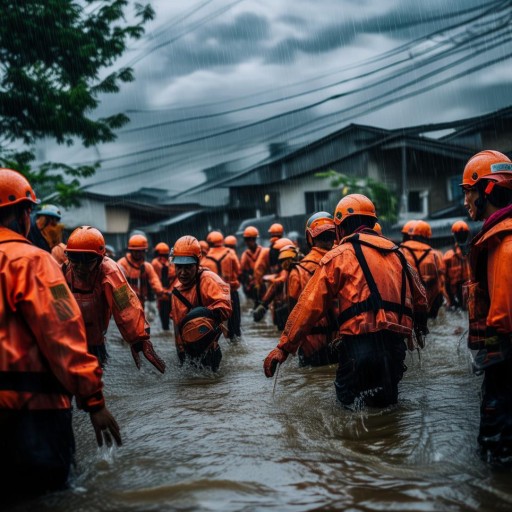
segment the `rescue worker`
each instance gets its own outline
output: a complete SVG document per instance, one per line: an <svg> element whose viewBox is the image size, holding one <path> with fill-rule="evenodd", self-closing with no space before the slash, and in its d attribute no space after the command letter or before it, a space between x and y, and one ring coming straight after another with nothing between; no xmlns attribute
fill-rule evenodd
<svg viewBox="0 0 512 512"><path fill-rule="evenodd" d="M176 277L175 272L174 265L171 264L169 259L170 255L170 246L163 242L161 242L156 245L154 250L155 256L151 263L164 289L164 291L169 293ZM158 310L162 328L165 331L169 331L170 325L170 298L168 294L164 293L157 301L158 306Z"/></svg>
<svg viewBox="0 0 512 512"><path fill-rule="evenodd" d="M273 251L271 260L270 255L270 250L275 242L284 236L284 229L282 225L278 223L273 223L268 230L270 237L270 247L263 247L254 266L254 279L257 296L259 300L264 296L266 289L263 281L263 277L268 274L272 274L276 273L278 266L277 258L278 254L278 251Z"/></svg>
<svg viewBox="0 0 512 512"><path fill-rule="evenodd" d="M468 346L471 350L478 351L473 364L475 372L484 374L481 397L479 440L483 458L498 463L511 461L512 453L512 351L511 343L512 325L512 308L510 291L512 287L512 273L510 267L512 253L512 161L505 155L495 150L485 150L471 157L465 167L461 185L464 192L464 204L472 220L484 220L481 230L472 240L470 251L471 282L467 285L469 326Z"/></svg>
<svg viewBox="0 0 512 512"><path fill-rule="evenodd" d="M266 311L271 307L273 324L277 327L279 331L283 330L290 311L289 306L286 284L288 279L288 269L282 267L282 260L279 260L280 251L284 248L294 247L298 249L292 240L285 238L281 238L276 240L270 249L270 260L278 262L275 268L275 273L264 276L265 288L265 293L256 307L253 312L253 318L255 322L261 321L265 315ZM298 260L299 253L297 250L293 259Z"/></svg>
<svg viewBox="0 0 512 512"><path fill-rule="evenodd" d="M461 219L453 223L451 230L454 237L454 247L446 252L443 257L446 270L446 283L445 288L448 301L448 307L452 309L466 309L463 298L463 287L470 278L470 271L468 253L469 249L470 233L468 224Z"/></svg>
<svg viewBox="0 0 512 512"><path fill-rule="evenodd" d="M50 253L56 245L62 242L63 224L60 224L61 216L61 211L57 206L50 204L46 204L36 211L31 221L31 226L28 238L34 245Z"/></svg>
<svg viewBox="0 0 512 512"><path fill-rule="evenodd" d="M434 250L429 244L432 233L430 225L425 220L417 220L412 227L412 233L409 233L410 239L404 242L399 246L402 252L412 267L415 268L426 291L429 308L428 318L435 319L443 302L444 292L444 264L441 256L439 252Z"/></svg>
<svg viewBox="0 0 512 512"><path fill-rule="evenodd" d="M240 262L240 280L246 297L255 301L257 300L257 296L254 275L254 270L255 264L262 250L262 246L258 244L257 240L259 236L259 232L257 228L253 226L247 226L244 230L243 234L244 242L247 248L245 250L242 254Z"/></svg>
<svg viewBox="0 0 512 512"><path fill-rule="evenodd" d="M222 356L218 340L222 332L221 323L228 319L232 311L230 291L230 286L215 273L199 265L201 250L198 240L191 236L185 236L178 239L173 248L173 261L176 271L177 280L172 292L171 317L173 321L175 333L175 341L179 360L182 365L187 359L194 365L210 368L214 371L218 369Z"/></svg>
<svg viewBox="0 0 512 512"><path fill-rule="evenodd" d="M228 337L229 341L238 342L241 336L241 317L240 300L238 292L240 285L238 278L240 272L240 268L238 258L233 250L224 246L224 237L220 231L212 231L207 236L207 241L210 247L208 253L201 262L202 266L214 272L230 285L232 305L232 313L228 320Z"/></svg>
<svg viewBox="0 0 512 512"><path fill-rule="evenodd" d="M105 406L101 369L96 358L87 352L84 323L78 305L69 290L59 266L49 253L31 244L27 237L31 225L30 212L38 202L29 182L18 172L8 169L0 169L0 282L1 304L0 345L0 500L58 489L66 485L74 456L75 446L72 425L71 400L74 394L78 408L89 413L98 444L102 447L104 440L111 444L111 435L117 444L122 444L118 423Z"/></svg>
<svg viewBox="0 0 512 512"><path fill-rule="evenodd" d="M69 237L66 249L66 253L69 263L62 266L67 283L79 306L83 316L86 330L88 351L97 357L102 367L107 363L108 355L105 343L105 337L112 314L123 339L130 345L136 366L140 369L140 355L141 351L149 362L163 374L166 365L154 351L150 338L150 327L146 321L142 305L129 285L120 267L112 260L105 255L105 241L100 231L90 226L82 226L75 229Z"/></svg>
<svg viewBox="0 0 512 512"><path fill-rule="evenodd" d="M236 237L232 235L229 235L225 237L224 242L224 246L229 248L232 249L236 256L237 246L237 242L238 242Z"/></svg>
<svg viewBox="0 0 512 512"><path fill-rule="evenodd" d="M408 220L404 225L401 230L402 236L402 242L404 242L412 239L413 234L415 225L419 221L415 220Z"/></svg>
<svg viewBox="0 0 512 512"><path fill-rule="evenodd" d="M392 241L380 236L372 229L377 219L373 202L362 194L350 194L341 199L336 208L334 218L339 244L323 257L317 270L304 289L286 324L277 347L270 352L264 362L265 376L272 377L278 364L285 362L289 354L295 354L304 338L332 306L335 301L339 303L338 328L339 339L337 344L339 360L335 383L337 398L346 408L356 408L363 404L382 407L397 403L398 385L406 368L403 363L406 351L405 340L412 350L413 330L421 346L426 329L427 304L424 290L415 271L409 265L398 248Z"/></svg>
<svg viewBox="0 0 512 512"><path fill-rule="evenodd" d="M300 295L317 269L322 258L332 249L336 236L335 226L333 217L330 213L321 211L314 214L307 220L305 230L306 241L309 251L306 256L297 263L290 266L287 289L288 293L289 308L290 312L298 301ZM337 353L332 350L331 342L337 330L335 314L329 316L323 316L311 329L309 333L300 344L297 353L299 361L299 366L320 366L337 362Z"/></svg>
<svg viewBox="0 0 512 512"><path fill-rule="evenodd" d="M134 234L129 238L128 245L128 253L117 262L123 270L130 286L134 290L144 308L146 301L153 299L153 292L159 299L164 293L164 289L153 267L150 263L145 261L145 257L148 249L148 242L146 237L141 234Z"/></svg>

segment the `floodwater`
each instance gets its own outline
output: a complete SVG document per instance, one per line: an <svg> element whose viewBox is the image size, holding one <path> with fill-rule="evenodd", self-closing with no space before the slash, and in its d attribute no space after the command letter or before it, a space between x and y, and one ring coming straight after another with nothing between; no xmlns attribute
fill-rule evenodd
<svg viewBox="0 0 512 512"><path fill-rule="evenodd" d="M468 321L463 314L441 312L441 318L433 325L420 361L417 354L407 355L408 369L401 384L399 406L386 410L346 411L336 403L333 382L335 366L314 369L298 368L296 358L291 358L281 367L273 395L273 380L264 378L261 361L277 341L277 333L266 318L261 324L253 324L247 306L243 313L243 339L237 346L221 340L224 357L218 374L178 367L173 339L158 328L158 318L153 323L153 343L169 364L165 375L161 375L144 360L141 372L135 368L129 351L114 327L108 340L111 360L105 374L107 401L122 428L124 446L98 449L87 414L74 412L78 462L72 488L14 506L8 510L69 511L296 511L329 510L366 511L382 510L421 511L495 511L512 509L512 471L494 469L479 460L476 443L480 378L471 374L465 342L458 343Z"/></svg>

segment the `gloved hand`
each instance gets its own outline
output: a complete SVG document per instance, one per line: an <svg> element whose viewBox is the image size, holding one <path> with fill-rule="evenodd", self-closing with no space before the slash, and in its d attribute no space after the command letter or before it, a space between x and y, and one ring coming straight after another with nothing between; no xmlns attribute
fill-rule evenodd
<svg viewBox="0 0 512 512"><path fill-rule="evenodd" d="M253 314L253 318L255 322L258 322L262 320L266 313L267 309L263 304L260 304L254 309Z"/></svg>
<svg viewBox="0 0 512 512"><path fill-rule="evenodd" d="M276 347L269 353L265 359L263 364L265 376L269 378L273 376L276 370L278 362L280 364L285 362L288 356L288 353L281 349Z"/></svg>
<svg viewBox="0 0 512 512"><path fill-rule="evenodd" d="M145 357L156 369L162 373L164 373L166 366L165 362L157 355L152 344L150 340L143 341L139 341L131 346L131 350L134 361L138 369L140 369L141 365L139 352L142 351Z"/></svg>

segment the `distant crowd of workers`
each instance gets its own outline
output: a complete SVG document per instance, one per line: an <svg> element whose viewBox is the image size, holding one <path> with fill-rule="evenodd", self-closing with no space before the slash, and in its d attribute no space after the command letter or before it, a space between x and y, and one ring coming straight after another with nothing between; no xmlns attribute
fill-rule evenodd
<svg viewBox="0 0 512 512"><path fill-rule="evenodd" d="M315 212L305 224L306 255L294 240L285 237L283 226L276 222L269 227L270 247L260 246L258 228L248 225L242 234L246 248L238 258L236 238L212 230L203 242L189 234L178 239L171 248L165 241L155 245L153 262L146 261L149 240L140 232L129 237L126 254L116 262L99 229L89 226L77 227L63 245L59 208L46 204L31 215L38 202L29 182L18 172L0 168L0 279L2 310L0 337L0 443L3 455L0 480L11 491L28 478L35 490L55 488L65 484L75 449L71 424L71 399L74 395L77 407L89 412L98 442L122 442L118 425L104 404L101 375L109 357L104 340L111 316L131 350L137 368L141 367L141 354L162 374L167 366L153 348L144 305L156 299L163 331L169 331L171 319L179 363L217 370L222 358L220 336L235 344L242 336L239 287L252 303L252 319L259 323L268 311L281 334L277 346L264 358L264 374L270 378L290 354L298 355L299 366L337 364L335 383L336 398L348 409L390 406L398 402L398 386L406 369L405 352L424 348L429 319L436 319L440 308L469 310L468 347L474 351L474 372L484 375L478 443L486 457L502 462L512 458L512 387L508 375L512 368L511 332L512 326L510 252L512 248L512 162L502 153L486 149L468 160L461 184L470 218L485 221L480 232L471 240L468 224L460 219L451 226L455 245L444 254L431 247L432 229L426 220L411 220L403 226L400 245L383 235L372 200L362 194L346 194L332 212Z"/></svg>

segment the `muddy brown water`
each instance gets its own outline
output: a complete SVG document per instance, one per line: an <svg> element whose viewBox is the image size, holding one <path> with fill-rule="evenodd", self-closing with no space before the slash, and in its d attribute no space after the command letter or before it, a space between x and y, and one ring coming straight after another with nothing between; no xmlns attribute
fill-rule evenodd
<svg viewBox="0 0 512 512"><path fill-rule="evenodd" d="M237 346L221 340L224 357L218 374L178 367L172 337L158 328L158 320L153 321L153 343L166 360L169 368L163 377L143 359L143 368L137 372L128 349L114 327L109 334L110 363L105 373L106 393L109 406L121 425L124 443L120 448L97 448L87 415L76 410L74 417L78 462L71 488L12 506L8 510L74 511L310 511L319 510L378 511L483 511L512 510L512 471L494 470L479 459L476 444L480 379L469 372L469 353L459 340L468 320L461 314L443 312L432 328L420 361L417 354L407 354L408 369L401 384L399 406L382 411L374 409L356 413L344 410L336 403L333 382L335 367L298 368L295 357L282 365L273 396L273 381L264 377L261 364L268 351L276 345L277 333L266 318L261 324L253 324L246 305L243 314L243 339Z"/></svg>

